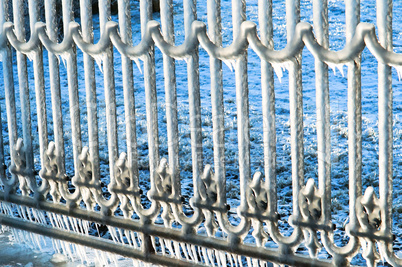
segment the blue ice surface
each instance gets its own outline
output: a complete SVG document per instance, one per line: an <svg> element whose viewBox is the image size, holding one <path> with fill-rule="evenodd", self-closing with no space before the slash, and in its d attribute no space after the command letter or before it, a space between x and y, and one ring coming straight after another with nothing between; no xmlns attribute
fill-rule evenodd
<svg viewBox="0 0 402 267"><path fill-rule="evenodd" d="M331 145L332 211L333 221L340 229L347 219L349 207L348 190L348 147L347 90L347 67L343 66L344 77L337 68L335 73L329 68L331 124ZM362 54L362 106L363 192L369 186L373 186L378 194L378 118L377 61L366 48ZM292 191L290 142L288 72L284 71L281 83L275 74L277 157L278 209L283 219L279 226L285 235L289 235L292 230L286 220L292 211ZM223 63L224 91L226 176L228 189L228 202L231 207L231 218L235 224L238 219L234 209L239 205L239 194L237 124L236 96L234 80L235 74ZM308 50L304 48L302 61L303 81L304 160L305 179L313 178L317 181L316 99L314 58ZM180 164L182 183L182 194L188 198L192 196L192 169L187 80L187 65L185 61L176 60L175 64L178 108ZM251 174L259 171L264 174L264 160L262 131L263 119L261 105L260 58L249 48L248 53L248 77L250 114L251 162ZM402 153L402 91L396 70L392 68L393 97L393 134L394 158L393 227L397 238L394 244L395 250L400 250L402 243L402 188L400 169L402 165L401 157ZM139 158L141 187L145 190L149 189L148 151L145 104L144 76L134 63L135 106L137 125L137 143ZM200 47L200 83L204 165L209 164L214 165L213 154L210 75L209 70L209 55ZM99 136L102 180L106 185L109 181L109 176L103 76L99 66L95 66L98 103ZM155 53L159 127L160 157L168 157L163 62L161 51L156 47ZM345 8L342 1L328 1L330 49L339 51L345 44ZM117 108L119 152L126 151L123 83L120 54L114 49L114 68ZM65 65L60 60L60 77L63 105L67 174L73 176L71 129L70 125L67 75ZM284 48L287 42L285 5L283 1L273 1L274 47L278 50ZM83 60L83 53L77 49L78 67L78 78L83 146L88 144L86 105ZM224 0L222 4L222 24L223 46L228 46L232 41L231 1ZM402 42L402 23L397 15L402 12L402 3L394 1L393 33L394 51L401 52ZM184 41L183 8L181 1L173 1L176 46ZM4 84L0 82L0 94L1 116L7 165L10 161L4 90ZM47 51L44 53L45 77L49 134L49 140L54 140L53 133ZM139 1L131 1L133 41L134 45L140 42L140 24ZM34 83L32 62L28 60L28 66L33 133L37 128ZM375 1L361 1L361 22L375 23ZM312 1L305 0L301 2L301 21L312 23ZM247 1L247 19L258 24L258 11L257 0ZM198 0L197 5L197 19L207 23L207 8L205 2ZM15 55L14 51L14 77L18 112L20 110L19 89ZM34 133L35 169L40 169L38 136ZM337 245L344 245L347 241L343 231L336 230L334 234ZM99 17L94 15L94 31L95 43L99 38ZM20 113L18 115L19 136L22 136ZM159 13L154 13L154 19L160 21ZM361 260L357 258L352 263L361 265ZM112 16L111 20L118 21L117 16Z"/></svg>

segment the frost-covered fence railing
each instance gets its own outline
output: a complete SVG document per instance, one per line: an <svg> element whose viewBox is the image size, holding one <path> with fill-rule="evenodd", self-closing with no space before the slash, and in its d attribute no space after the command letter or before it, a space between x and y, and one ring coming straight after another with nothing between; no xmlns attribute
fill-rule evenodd
<svg viewBox="0 0 402 267"><path fill-rule="evenodd" d="M272 0L258 0L259 34L255 24L245 19L245 1L232 0L233 44L222 48L220 0L206 0L208 26L197 20L195 1L185 0L183 4L185 41L179 46L174 45L172 0L160 0L160 24L152 19L152 1L140 0L141 41L133 47L131 28L130 0L118 0L118 23L110 21L110 0L99 0L100 40L93 44L92 0L80 0L80 24L74 21L71 0L62 0L63 39L58 41L55 0L44 0L45 23L39 21L38 0L28 0L30 36L26 41L24 0L2 0L0 4L0 42L5 101L7 128L0 132L0 160L4 167L0 172L2 184L0 192L0 224L61 240L54 243L68 254L72 243L126 256L152 263L174 266L245 264L252 266L262 266L267 262L300 266L345 266L360 252L368 265L373 266L382 258L394 266L402 266L402 261L393 252L392 215L393 141L391 66L402 66L402 55L392 52L392 0L377 1L377 36L374 25L360 22L359 0L346 0L346 46L340 51L329 51L328 30L328 11L326 1L313 0L313 25L299 21L300 2L296 0L286 0L286 22L288 43L283 50L273 51ZM348 94L349 220L345 228L348 243L340 248L333 240L334 225L331 219L331 163L328 64L348 64ZM291 236L284 236L277 225L281 219L277 212L275 97L273 79L274 67L286 67L289 72L289 93L293 211L288 220L293 229ZM362 193L362 151L360 54L366 46L378 61L379 197L371 186ZM239 222L230 221L226 201L224 113L222 74L222 61L229 61L235 71L240 193ZM303 132L301 52L305 46L315 56L318 174L318 185L311 179L305 181L303 164ZM175 82L174 59L186 59L187 71L188 93L191 139L193 194L190 200L182 198L179 156L177 100ZM249 47L261 58L261 93L263 108L264 175L250 168L250 152L247 53ZM133 62L142 59L145 91L150 189L147 193L140 190L133 81ZM202 129L198 49L205 49L210 57L210 72L214 162L203 162ZM101 184L98 133L97 93L95 87L95 59L102 66L106 111L105 117L98 120L106 120L109 173L109 184ZM155 45L163 53L168 149L168 159L160 158L154 52ZM117 49L121 56L124 97L126 151L118 154L118 139L113 56L113 49ZM87 125L89 139L88 146L83 147L77 75L77 53L80 49L83 54ZM66 175L63 116L70 116L74 173L71 182ZM87 233L94 224L108 227L113 241ZM49 100L45 93L43 54L47 50L51 96ZM67 72L67 87L60 87L58 55L64 59ZM60 90L68 90L69 114L62 114ZM47 108L50 103L52 110L53 136L49 138ZM316 259L317 252L324 246L331 259ZM28 75L34 75L34 99L30 98ZM310 257L294 252L303 242L308 249ZM34 151L39 151L40 170L35 170ZM20 103L16 105L16 92L13 85L18 78ZM38 135L39 150L33 148L33 135ZM27 72L27 56L32 62L33 74ZM251 233L254 244L243 243L244 238ZM278 245L276 249L264 247L268 240ZM183 211L183 201L189 201L191 210ZM16 50L16 69L11 53ZM31 102L36 103L36 112L32 113ZM143 204L146 195L149 199L148 206ZM38 128L31 127L34 118ZM123 215L114 215L119 208ZM163 224L154 223L160 217ZM198 231L202 224L204 234ZM10 152L5 151L6 141Z"/></svg>

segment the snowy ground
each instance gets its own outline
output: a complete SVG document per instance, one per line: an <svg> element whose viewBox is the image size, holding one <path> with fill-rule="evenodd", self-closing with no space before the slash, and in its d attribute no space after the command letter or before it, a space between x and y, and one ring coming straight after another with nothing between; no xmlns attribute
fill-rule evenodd
<svg viewBox="0 0 402 267"><path fill-rule="evenodd" d="M15 239L14 234L9 230L2 232L0 230L0 267L10 267L14 266L33 267L82 267L89 266L93 267L110 266L115 266L124 267L133 266L133 261L119 256L115 258L117 263L111 261L107 264L102 263L99 259L99 254L94 253L93 249L85 249L86 256L85 265L78 258L69 258L64 255L57 252L53 247L51 239L46 237L41 237L40 239L41 248L32 245L32 243L28 244L24 244Z"/></svg>
<svg viewBox="0 0 402 267"><path fill-rule="evenodd" d="M69 262L65 256L59 254L55 254L52 246L48 246L39 251L31 248L27 245L15 241L13 236L10 231L6 231L0 234L0 266L4 267L13 266L23 266L27 267L36 266L50 267L54 266L65 267L69 267L78 266L78 264L74 264Z"/></svg>

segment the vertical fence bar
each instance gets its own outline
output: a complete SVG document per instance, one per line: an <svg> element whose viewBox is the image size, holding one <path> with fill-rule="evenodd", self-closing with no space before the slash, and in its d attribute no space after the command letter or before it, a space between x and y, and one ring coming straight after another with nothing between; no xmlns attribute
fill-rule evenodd
<svg viewBox="0 0 402 267"><path fill-rule="evenodd" d="M197 47L187 61L187 75L189 98L189 107L191 138L193 177L193 191L196 196L198 193L198 185L197 180L202 172L203 164L202 133L201 120L201 99L200 92L199 69L199 53ZM184 28L186 37L191 35L192 28L191 26L193 21L197 19L196 6L196 0L186 0L183 2L184 16Z"/></svg>
<svg viewBox="0 0 402 267"><path fill-rule="evenodd" d="M117 128L116 101L115 92L113 51L112 44L106 49L102 58L104 78L105 101L106 107L107 138L108 144L109 168L110 182L114 180L114 168L115 162L118 156ZM111 3L110 0L100 0L99 3L99 10L100 30L101 36L105 31L105 27L108 20L110 20L111 13L110 6Z"/></svg>
<svg viewBox="0 0 402 267"><path fill-rule="evenodd" d="M263 124L264 155L265 185L269 193L267 194L269 213L274 214L277 210L277 192L276 169L276 137L275 114L275 102L274 79L274 74L273 69L270 63L263 60L261 60L261 78L262 100ZM272 0L259 0L258 5L258 13L261 38L261 42L270 49L273 49L273 34L272 11Z"/></svg>
<svg viewBox="0 0 402 267"><path fill-rule="evenodd" d="M59 62L57 56L48 51L49 71L49 76L51 92L52 113L53 121L53 127L55 144L58 155L60 157L59 168L60 173L65 173L65 155L63 131L63 121L61 100L60 77L59 66ZM46 27L47 33L51 41L57 42L58 36L57 29L56 4L55 0L45 0L45 9Z"/></svg>
<svg viewBox="0 0 402 267"><path fill-rule="evenodd" d="M322 212L325 225L331 220L331 145L330 120L330 108L329 95L328 72L328 67L325 63L318 59L315 59L316 91L317 132L317 146L318 168L319 189L322 194L323 201ZM318 43L326 49L329 49L328 30L328 8L326 0L315 0L313 3L313 15L315 35Z"/></svg>
<svg viewBox="0 0 402 267"><path fill-rule="evenodd" d="M37 114L37 123L39 138L40 153L40 157L41 169L45 167L46 158L46 153L48 142L47 118L46 105L46 100L44 79L43 56L42 47L38 46L33 56L33 62L35 91ZM31 37L35 29L35 24L38 20L38 4L36 0L29 0L30 25ZM46 189L47 185L46 180L42 180L42 187ZM36 181L34 177L32 183L35 183L35 185L30 185L36 187ZM42 192L38 192L41 194Z"/></svg>
<svg viewBox="0 0 402 267"><path fill-rule="evenodd" d="M144 82L146 101L147 132L148 138L149 163L150 177L150 182L153 187L155 185L154 172L159 163L159 141L158 124L157 101L155 77L155 69L154 46L151 46L148 54L144 56ZM147 24L152 18L152 4L145 0L140 0L140 9L141 31L141 37L144 38L147 30Z"/></svg>
<svg viewBox="0 0 402 267"><path fill-rule="evenodd" d="M98 126L97 111L97 97L96 93L95 70L94 59L89 54L83 53L83 60L85 72L85 85L88 128L88 132L90 160L92 164L92 179L97 179L100 175L99 148ZM83 40L89 43L93 43L93 32L92 9L92 0L80 0L80 5L81 27Z"/></svg>
<svg viewBox="0 0 402 267"><path fill-rule="evenodd" d="M293 207L293 214L296 220L298 219L300 214L298 197L300 189L304 182L304 164L303 131L303 112L302 93L301 54L289 65L289 98L290 110L291 144L292 177ZM286 0L286 15L287 37L288 44L292 39L295 33L296 24L300 21L300 0Z"/></svg>
<svg viewBox="0 0 402 267"><path fill-rule="evenodd" d="M30 98L30 95L28 83L27 60L25 55L17 51L17 61L18 77L20 93L21 112L23 136L24 148L26 155L26 167L27 175L32 175L34 165L32 145L32 138ZM19 41L23 41L26 38L24 18L24 8L22 0L13 0L13 7L14 27L15 33ZM21 179L20 182L22 184L22 188L23 194L26 194L25 181L24 183ZM10 146L10 150L14 148Z"/></svg>
<svg viewBox="0 0 402 267"><path fill-rule="evenodd" d="M235 65L236 102L237 110L237 124L238 138L239 160L240 193L241 206L246 207L247 203L246 192L251 175L250 164L250 158L249 117L248 81L247 72L247 52L245 52L237 58ZM232 0L233 37L234 41L240 34L240 27L242 22L246 20L246 4L244 0Z"/></svg>
<svg viewBox="0 0 402 267"><path fill-rule="evenodd" d="M16 105L14 84L13 69L13 62L12 57L11 50L8 45L5 50L1 51L0 58L2 56L4 89L5 93L8 128L10 155L14 156L13 155L13 149L18 137L17 134ZM0 139L0 177L6 178L5 169L4 153L2 129L1 127ZM4 24L5 22L9 20L8 8L6 0L0 3L0 25ZM6 183L6 193L13 188L9 187L13 187L15 182L15 177L9 181L11 183ZM0 28L0 35L4 34L2 25ZM0 121L1 119L1 109L0 111ZM7 181L3 179L3 184ZM13 157L10 158L13 160Z"/></svg>
<svg viewBox="0 0 402 267"><path fill-rule="evenodd" d="M5 162L4 148L3 137L3 127L1 127L0 130L0 182L0 186L4 184L3 183L2 181L6 182ZM0 3L0 25L4 25L4 24L7 20L6 17L8 18L7 6L7 2L3 1L1 2ZM2 59L7 57L6 56L7 51L0 51L0 58L3 63L3 87L5 92L6 90L5 80L9 77L6 76L10 75L6 73L7 68L4 65L5 60ZM3 27L1 26L0 27L0 36L4 35L3 31ZM1 108L0 106L0 121L2 121L2 117Z"/></svg>
<svg viewBox="0 0 402 267"><path fill-rule="evenodd" d="M74 175L77 176L79 175L79 155L82 149L80 117L78 86L77 68L76 49L74 45L70 51L66 52L67 75L69 96L69 103L71 122L71 129L73 149L74 167ZM73 21L72 2L71 0L62 0L63 29L64 35L67 34L70 22Z"/></svg>
<svg viewBox="0 0 402 267"><path fill-rule="evenodd" d="M212 113L213 129L214 163L215 171L214 175L219 184L217 188L218 198L217 196L218 206L220 206L226 202L226 181L225 158L225 143L224 120L223 84L222 61L216 58L210 57L210 73L211 101ZM221 32L222 28L221 21L221 9L220 0L207 0L207 6L208 34L212 42L214 42L216 46L222 46L222 36Z"/></svg>
<svg viewBox="0 0 402 267"><path fill-rule="evenodd" d="M379 182L380 204L383 212L381 214L381 232L387 235L391 235L392 225L392 197L393 186L392 182L393 174L393 136L392 107L393 103L392 90L392 82L391 67L381 63L378 63L378 113L379 145ZM386 50L391 51L393 50L392 39L392 0L377 1L377 22L379 42Z"/></svg>
<svg viewBox="0 0 402 267"><path fill-rule="evenodd" d="M121 55L122 61L122 75L123 79L124 101L125 112L126 132L127 154L128 165L131 172L132 178L131 184L133 184L134 188L138 188L138 164L137 147L136 128L135 105L134 88L133 65L131 59L125 56ZM131 12L130 0L118 0L118 9L120 33L123 42L132 46Z"/></svg>
<svg viewBox="0 0 402 267"><path fill-rule="evenodd" d="M175 60L167 55L163 54L163 63L164 77L165 95L167 126L168 147L169 163L170 172L172 172L173 182L173 192L176 192L180 194L180 177L179 154L179 146L178 142L179 138L178 133L177 108L177 96L176 83L175 64ZM175 43L174 29L173 12L173 0L161 0L160 4L162 33L167 43L174 45Z"/></svg>
<svg viewBox="0 0 402 267"><path fill-rule="evenodd" d="M349 218L351 227L356 227L358 223L355 210L356 200L362 193L362 182L361 178L362 166L362 142L361 95L361 60L359 56L355 61L348 64L348 151L349 157L348 161L349 165ZM360 1L358 0L346 2L345 10L346 22L346 41L347 43L351 42L356 30L357 25L360 21Z"/></svg>

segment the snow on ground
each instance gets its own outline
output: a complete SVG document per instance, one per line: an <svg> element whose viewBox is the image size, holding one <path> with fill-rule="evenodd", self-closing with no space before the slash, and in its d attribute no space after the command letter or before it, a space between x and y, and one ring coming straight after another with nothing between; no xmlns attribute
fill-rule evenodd
<svg viewBox="0 0 402 267"><path fill-rule="evenodd" d="M79 258L69 258L66 256L57 252L52 245L52 239L45 237L39 237L41 247L34 246L32 243L23 243L15 239L15 236L9 228L4 231L0 231L0 267L13 267L17 266L26 267L83 267L88 266L92 267L111 266L115 266L124 267L133 266L133 261L119 256L115 257L116 263L111 261L106 264L99 260L99 254L97 254L91 249L87 248L85 249L86 255L86 260L82 262Z"/></svg>
<svg viewBox="0 0 402 267"><path fill-rule="evenodd" d="M22 266L29 267L34 266L53 267L51 266L69 267L78 266L78 264L74 264L70 263L64 255L59 254L55 254L53 247L51 245L43 247L43 250L35 250L31 248L26 244L21 243L16 241L10 231L7 230L0 234L0 266L4 267L13 266Z"/></svg>

